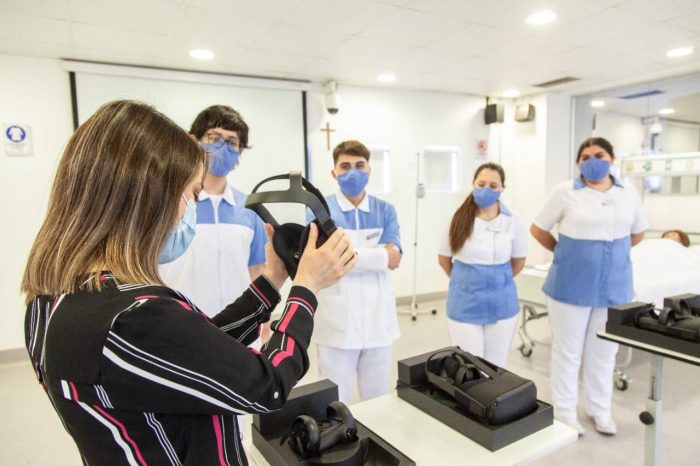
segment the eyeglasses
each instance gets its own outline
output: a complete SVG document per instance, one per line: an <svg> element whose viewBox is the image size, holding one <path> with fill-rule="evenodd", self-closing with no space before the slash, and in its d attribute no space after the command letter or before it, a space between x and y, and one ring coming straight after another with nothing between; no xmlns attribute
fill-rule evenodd
<svg viewBox="0 0 700 466"><path fill-rule="evenodd" d="M240 151L240 141L236 138L233 137L227 138L215 131L210 131L204 134L207 141L207 143L211 144L216 143L222 141L226 141L231 148L236 151Z"/></svg>

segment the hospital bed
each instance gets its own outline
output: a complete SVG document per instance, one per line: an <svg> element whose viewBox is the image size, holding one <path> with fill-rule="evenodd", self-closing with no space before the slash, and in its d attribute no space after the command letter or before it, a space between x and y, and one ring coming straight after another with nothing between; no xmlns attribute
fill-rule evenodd
<svg viewBox="0 0 700 466"><path fill-rule="evenodd" d="M653 303L660 307L663 303L663 298L684 293L700 293L700 244L686 248L671 240L654 238L643 241L632 249L631 255L634 278L634 300ZM528 323L546 317L546 297L541 289L548 270L548 263L540 266L527 266L515 278L521 305L521 322L517 332L522 343L518 348L522 355L527 357L531 355L536 344L548 346L545 342L537 341L530 336L527 330ZM632 362L632 349L625 346L625 355L622 361L616 366L614 378L616 387L620 390L626 390L629 384L627 376L622 370Z"/></svg>

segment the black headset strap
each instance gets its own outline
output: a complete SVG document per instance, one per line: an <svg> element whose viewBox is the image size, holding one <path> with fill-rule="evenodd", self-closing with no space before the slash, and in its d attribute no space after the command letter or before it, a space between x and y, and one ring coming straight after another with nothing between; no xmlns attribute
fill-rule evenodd
<svg viewBox="0 0 700 466"><path fill-rule="evenodd" d="M459 357L464 361L459 364L473 364L475 368L492 378L494 378L499 375L497 371L477 357L472 355L471 354L461 350L445 350L432 354L426 362L426 372L428 372L428 364L435 356L440 355L450 356L456 359Z"/></svg>
<svg viewBox="0 0 700 466"><path fill-rule="evenodd" d="M262 181L255 186L251 194L247 196L246 207L256 212L266 223L270 223L274 227L280 226L262 203L300 203L309 207L316 217L325 235L331 235L335 229L335 225L330 216L328 204L318 189L301 176L300 172L294 171L287 174L270 177ZM257 192L261 185L272 180L289 179L290 185L288 190Z"/></svg>

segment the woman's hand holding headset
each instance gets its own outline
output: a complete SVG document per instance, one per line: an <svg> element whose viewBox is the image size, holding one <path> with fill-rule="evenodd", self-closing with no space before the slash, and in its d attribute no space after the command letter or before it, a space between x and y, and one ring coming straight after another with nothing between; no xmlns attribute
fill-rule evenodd
<svg viewBox="0 0 700 466"><path fill-rule="evenodd" d="M292 285L303 286L316 294L322 289L334 284L355 266L358 260L357 255L348 238L342 229L338 228L321 247L316 247L318 236L318 227L311 223L308 241L300 260L297 272ZM288 274L283 262L276 254L272 245L272 237L275 231L271 225L267 224L265 226L268 237L268 242L266 246L266 256L267 260L264 273L267 278L279 289L287 278Z"/></svg>

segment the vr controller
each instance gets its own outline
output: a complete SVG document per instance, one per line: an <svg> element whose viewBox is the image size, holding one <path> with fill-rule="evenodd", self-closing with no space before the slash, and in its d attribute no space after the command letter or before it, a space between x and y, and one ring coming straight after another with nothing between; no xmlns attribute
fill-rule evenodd
<svg viewBox="0 0 700 466"><path fill-rule="evenodd" d="M356 423L350 411L345 404L339 401L334 401L327 408L327 418L324 422L320 422L310 416L302 415L296 417L292 424L289 441L290 447L304 459L316 457L335 446L340 444L358 441Z"/></svg>

